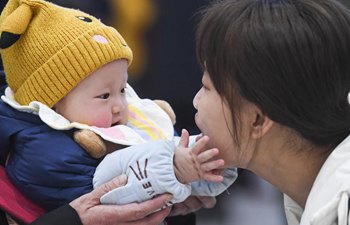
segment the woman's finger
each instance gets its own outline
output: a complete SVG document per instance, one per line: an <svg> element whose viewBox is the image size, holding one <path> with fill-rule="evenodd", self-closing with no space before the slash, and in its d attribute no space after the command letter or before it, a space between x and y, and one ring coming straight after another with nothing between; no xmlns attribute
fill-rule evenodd
<svg viewBox="0 0 350 225"><path fill-rule="evenodd" d="M91 194L95 196L99 199L101 197L105 194L112 190L125 185L127 181L127 176L124 174L121 175L115 178L110 181L103 184L92 191Z"/></svg>
<svg viewBox="0 0 350 225"><path fill-rule="evenodd" d="M140 203L134 203L121 206L117 208L115 208L116 212L115 213L120 215L120 218L124 221L133 221L141 219L163 208L168 204L171 199L171 195L167 194L165 194L156 198Z"/></svg>
<svg viewBox="0 0 350 225"><path fill-rule="evenodd" d="M148 216L146 220L144 221L145 223L143 224L152 225L159 225L169 214L171 210L171 207L166 207L168 208L163 209L160 211L152 214Z"/></svg>

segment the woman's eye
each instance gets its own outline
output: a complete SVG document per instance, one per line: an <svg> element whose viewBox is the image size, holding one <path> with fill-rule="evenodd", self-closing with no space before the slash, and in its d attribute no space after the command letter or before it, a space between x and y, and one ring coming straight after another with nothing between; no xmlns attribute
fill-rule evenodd
<svg viewBox="0 0 350 225"><path fill-rule="evenodd" d="M105 93L105 94L98 96L98 98L103 99L108 99L110 95L109 93Z"/></svg>

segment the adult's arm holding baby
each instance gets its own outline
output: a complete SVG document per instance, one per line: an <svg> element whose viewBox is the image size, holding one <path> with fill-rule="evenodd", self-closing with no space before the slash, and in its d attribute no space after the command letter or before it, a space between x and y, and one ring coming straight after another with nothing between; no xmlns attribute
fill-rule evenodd
<svg viewBox="0 0 350 225"><path fill-rule="evenodd" d="M151 200L139 204L135 203L123 206L113 205L100 205L100 197L104 194L114 189L124 185L126 182L126 176L122 175L102 185L91 192L80 197L73 201L68 205L63 206L46 214L35 221L30 225L56 225L63 223L73 225L92 225L97 224L101 225L114 224L125 224L126 222L129 224L144 224L155 225L160 224L169 213L170 209L169 207L153 214L152 213L156 210L163 207L170 199L170 195L163 195Z"/></svg>

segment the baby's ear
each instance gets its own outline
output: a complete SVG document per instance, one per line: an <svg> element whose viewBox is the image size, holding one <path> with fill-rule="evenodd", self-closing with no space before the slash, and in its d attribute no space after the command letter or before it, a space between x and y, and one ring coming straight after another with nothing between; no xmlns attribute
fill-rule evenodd
<svg viewBox="0 0 350 225"><path fill-rule="evenodd" d="M14 44L21 36L23 34L24 34L28 27L33 15L33 12L31 8L26 4L21 4L5 18L3 20L1 24L1 28L0 33L1 33L0 42L0 48L3 49L7 48Z"/></svg>
<svg viewBox="0 0 350 225"><path fill-rule="evenodd" d="M1 33L0 42L0 48L3 49L7 48L14 44L20 37L22 35L16 34L15 34L7 32L3 32Z"/></svg>

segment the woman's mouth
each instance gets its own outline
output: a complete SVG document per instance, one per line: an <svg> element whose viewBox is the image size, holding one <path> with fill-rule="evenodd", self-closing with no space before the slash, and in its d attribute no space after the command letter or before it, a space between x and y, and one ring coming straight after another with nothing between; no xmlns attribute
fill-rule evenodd
<svg viewBox="0 0 350 225"><path fill-rule="evenodd" d="M198 113L199 112L195 113L194 118L196 125L197 123L198 117L199 117Z"/></svg>

